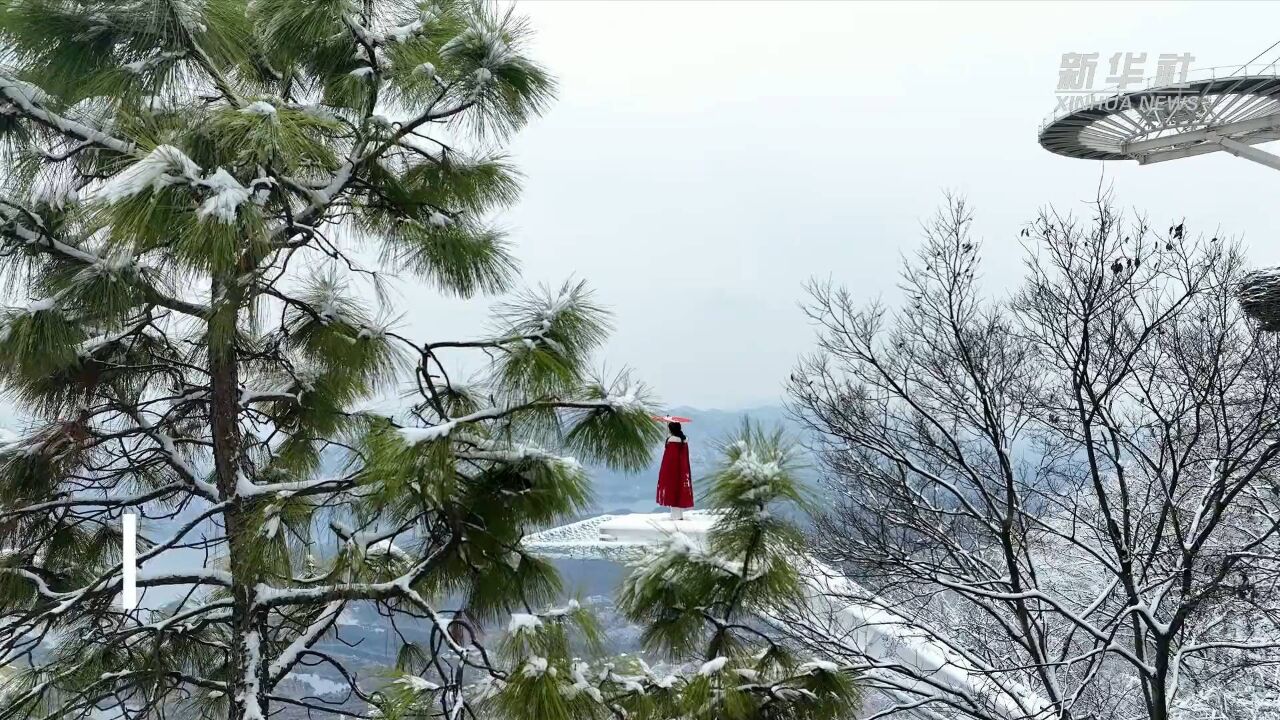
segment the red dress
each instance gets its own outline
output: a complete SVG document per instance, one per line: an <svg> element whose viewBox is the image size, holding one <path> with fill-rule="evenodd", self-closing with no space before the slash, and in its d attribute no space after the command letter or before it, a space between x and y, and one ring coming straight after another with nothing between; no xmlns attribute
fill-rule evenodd
<svg viewBox="0 0 1280 720"><path fill-rule="evenodd" d="M656 495L656 501L660 506L679 508L693 508L693 498L688 443L672 437L666 444L660 469Z"/></svg>

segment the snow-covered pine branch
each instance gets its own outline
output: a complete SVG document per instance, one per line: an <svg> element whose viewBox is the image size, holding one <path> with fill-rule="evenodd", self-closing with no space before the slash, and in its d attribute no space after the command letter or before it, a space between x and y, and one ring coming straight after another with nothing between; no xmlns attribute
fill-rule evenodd
<svg viewBox="0 0 1280 720"><path fill-rule="evenodd" d="M518 14L483 4L260 0L90 3L9 2L0 31L17 64L0 77L5 161L34 168L0 197L0 266L20 282L14 306L0 311L0 382L29 424L0 453L0 717L77 718L96 706L142 718L196 715L258 720L289 706L367 716L392 709L394 691L360 675L324 644L342 631L341 613L377 610L392 623L427 623L432 643L403 654L412 681L394 687L447 698L453 712L469 709L474 674L502 679L516 672L464 630L466 613L520 611L556 586L550 566L517 551L525 530L583 511L591 495L582 461L632 468L645 464L659 436L643 385L624 376L604 381L590 372L610 324L583 283L511 295L491 325L469 335L497 339L480 345L399 333L381 279L397 274L461 298L511 291L518 276L509 245L491 218L518 197L517 174L495 147L547 105L553 81L526 53L528 30ZM120 517L139 516L142 610L121 612ZM301 697L290 679L296 667L321 662L342 677L355 710L334 698ZM466 353L488 363L475 391L449 377L452 355ZM446 589L466 595L470 608L447 607ZM43 90L16 78L42 78Z"/></svg>

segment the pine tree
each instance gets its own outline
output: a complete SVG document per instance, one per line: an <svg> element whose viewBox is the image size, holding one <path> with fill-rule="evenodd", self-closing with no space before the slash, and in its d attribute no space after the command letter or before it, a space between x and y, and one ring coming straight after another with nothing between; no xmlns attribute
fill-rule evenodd
<svg viewBox="0 0 1280 720"><path fill-rule="evenodd" d="M0 664L27 667L8 687L0 717L80 717L101 703L144 717L173 712L255 720L297 700L273 690L299 661L342 663L314 647L350 603L377 603L388 615L438 624L437 646L402 651L404 668L423 673L444 654L473 665L434 604L447 594L462 595L473 619L548 599L558 587L549 564L520 554L523 529L584 508L588 482L579 464L552 452L564 447L583 459L633 468L646 460L656 433L643 388L620 376L607 383L591 377L588 364L608 332L608 318L582 284L520 295L497 312L498 332L467 341L409 340L370 301L391 269L463 298L510 288L515 264L488 215L516 197L517 175L501 154L482 150L524 124L551 98L552 81L522 50L528 33L520 18L485 5L321 0L83 2L74 0L4 2L0 29L15 65L0 76L6 163L2 254L11 293L36 299L3 315L0 348L4 387L38 421L1 456ZM141 588L190 587L182 601L161 611L121 612L120 516L127 511L143 517ZM443 353L488 353L487 373L470 386L450 378ZM145 561L181 549L203 552L204 566L174 573L148 573ZM406 380L417 397L390 417L373 411Z"/></svg>
<svg viewBox="0 0 1280 720"><path fill-rule="evenodd" d="M528 716L550 720L618 717L634 720L760 720L771 717L822 720L851 716L859 697L848 670L825 660L801 660L767 624L779 621L779 610L805 604L806 586L798 568L805 567L803 533L783 514L786 507L808 509L797 478L798 456L782 435L745 424L738 437L724 447L722 459L707 480L709 489L703 502L713 508L716 517L703 545L674 531L665 546L637 560L618 597L619 609L643 627L644 648L674 664L660 672L640 658L609 658L593 663L571 656L569 638L575 629L591 640L595 632L590 619L575 603L537 615L515 615L503 651L514 671L490 684L487 704L502 716ZM413 708L411 695L402 707Z"/></svg>
<svg viewBox="0 0 1280 720"><path fill-rule="evenodd" d="M0 448L0 669L0 718L85 718L104 708L129 718L196 717L260 720L284 710L316 716L460 716L471 711L535 718L539 704L512 702L533 675L508 664L534 646L573 679L556 621L529 635L515 632L506 653L489 653L476 635L478 624L517 610L530 626L560 589L552 566L520 548L526 530L579 513L589 503L589 480L577 459L624 468L642 467L661 433L649 416L647 391L624 373L608 379L591 374L592 357L609 333L609 318L582 283L515 294L471 340L407 338L391 323L384 273L398 273L464 299L513 289L517 267L491 217L518 194L517 173L495 147L547 105L554 87L547 73L524 54L528 30L520 17L483 4L394 0L7 0L0 4L0 31L8 65L0 71L0 125L6 169L0 203L0 265L14 306L0 315L0 383L32 421L22 436ZM375 607L395 625L429 628L429 642L400 641L398 674L382 685L356 676L323 644L344 612L358 604ZM744 574L695 585L717 596L716 654L742 661L736 617L758 601L756 588L777 594L795 584L754 544L741 562ZM140 590L180 589L179 601L122 610L121 516L140 515ZM286 692L284 680L300 664L329 666L351 686L342 705ZM760 699L760 717L810 702L800 689ZM718 548L740 551L749 518L733 509ZM482 677L506 686L480 711L468 686ZM654 636L680 651L675 635L695 621L658 619ZM456 352L478 355L482 370L472 383L457 379ZM827 673L768 684L815 691L840 679ZM646 695L584 708L582 717L643 706ZM204 559L172 573L152 569L176 554ZM661 597L639 602L636 616L653 614ZM581 607L561 614L589 628ZM461 613L441 608L447 598L460 599ZM759 662L787 668L772 652Z"/></svg>

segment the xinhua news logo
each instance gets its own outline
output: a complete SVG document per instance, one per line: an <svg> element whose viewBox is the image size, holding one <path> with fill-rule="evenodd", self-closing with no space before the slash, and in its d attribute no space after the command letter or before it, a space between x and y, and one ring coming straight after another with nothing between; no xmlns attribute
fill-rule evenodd
<svg viewBox="0 0 1280 720"><path fill-rule="evenodd" d="M1146 87L1175 87L1186 82L1195 58L1190 52L1172 53L1119 52L1110 54L1105 67L1100 70L1103 54L1099 52L1070 52L1062 54L1058 70L1057 99L1057 113L1064 113L1110 101L1119 103L1118 94ZM1185 103L1199 101L1193 96L1144 99L1138 101L1163 106L1175 103L1183 110Z"/></svg>

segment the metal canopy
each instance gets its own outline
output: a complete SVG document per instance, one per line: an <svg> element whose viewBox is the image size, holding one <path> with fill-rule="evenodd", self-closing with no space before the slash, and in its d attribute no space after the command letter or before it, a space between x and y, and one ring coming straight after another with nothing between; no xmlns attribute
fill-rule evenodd
<svg viewBox="0 0 1280 720"><path fill-rule="evenodd" d="M1069 157L1103 160L1132 159L1147 164L1223 150L1280 170L1280 158L1251 146L1280 138L1280 70L1274 65L1228 69L1212 68L1195 72L1185 83L1153 84L1136 91L1105 93L1087 98L1081 105L1055 114L1040 127L1039 142L1046 150Z"/></svg>

